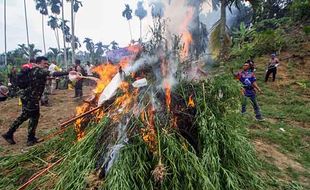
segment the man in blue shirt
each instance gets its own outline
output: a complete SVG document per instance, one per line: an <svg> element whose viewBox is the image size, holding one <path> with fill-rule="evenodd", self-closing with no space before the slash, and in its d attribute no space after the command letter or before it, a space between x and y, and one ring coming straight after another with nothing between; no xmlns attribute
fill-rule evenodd
<svg viewBox="0 0 310 190"><path fill-rule="evenodd" d="M243 96L242 103L242 113L245 113L246 111L247 98L249 98L250 99L256 115L256 119L259 121L261 121L263 120L262 115L261 115L259 106L256 99L256 90L260 92L262 92L260 88L258 86L256 82L256 78L254 73L250 68L250 63L246 62L245 62L243 66L243 70L234 75L236 76L235 77L241 82L243 86L242 91Z"/></svg>

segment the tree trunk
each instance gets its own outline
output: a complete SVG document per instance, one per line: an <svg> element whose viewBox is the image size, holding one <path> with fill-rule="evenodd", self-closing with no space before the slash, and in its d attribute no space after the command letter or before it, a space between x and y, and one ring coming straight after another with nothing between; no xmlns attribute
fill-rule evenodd
<svg viewBox="0 0 310 190"><path fill-rule="evenodd" d="M46 48L45 35L44 22L44 16L42 13L42 29L43 43L44 51L44 55L46 55Z"/></svg>
<svg viewBox="0 0 310 190"><path fill-rule="evenodd" d="M142 19L140 19L140 42L142 42Z"/></svg>
<svg viewBox="0 0 310 190"><path fill-rule="evenodd" d="M59 36L58 29L55 29L54 32L55 38L57 43L58 51L60 51L60 45Z"/></svg>
<svg viewBox="0 0 310 190"><path fill-rule="evenodd" d="M74 2L75 1L71 0L71 27L72 33L71 40L72 56L72 64L74 64L75 60L75 40L74 25Z"/></svg>
<svg viewBox="0 0 310 190"><path fill-rule="evenodd" d="M7 54L7 33L6 24L7 20L6 13L6 0L4 0L4 41L5 57L5 65L7 69L8 72Z"/></svg>
<svg viewBox="0 0 310 190"><path fill-rule="evenodd" d="M199 16L200 12L201 1L196 1L194 5L195 11L193 17L194 15L194 24L195 24L192 32L193 40L193 45L194 54L196 58L197 60L201 52L201 50L200 43L201 45L200 36L201 32L200 31L200 20Z"/></svg>
<svg viewBox="0 0 310 190"><path fill-rule="evenodd" d="M64 0L62 0L62 19L63 25L62 27L63 37L64 53L64 61L67 71L68 69L67 55L66 48L66 40L64 30L64 26L65 22L63 21L65 21L64 16Z"/></svg>
<svg viewBox="0 0 310 190"><path fill-rule="evenodd" d="M26 0L24 0L24 8L25 20L26 28L27 42L28 50L30 48L29 45L30 44L29 35L28 24L27 11ZM30 55L29 58L30 60Z"/></svg>
<svg viewBox="0 0 310 190"><path fill-rule="evenodd" d="M227 0L222 0L221 3L221 18L220 35L221 48L220 57L223 58L224 58L226 51L225 43L226 35L226 12Z"/></svg>
<svg viewBox="0 0 310 190"><path fill-rule="evenodd" d="M131 43L133 39L132 35L131 26L130 20L128 20L129 27L130 35L130 39L131 37L130 43Z"/></svg>

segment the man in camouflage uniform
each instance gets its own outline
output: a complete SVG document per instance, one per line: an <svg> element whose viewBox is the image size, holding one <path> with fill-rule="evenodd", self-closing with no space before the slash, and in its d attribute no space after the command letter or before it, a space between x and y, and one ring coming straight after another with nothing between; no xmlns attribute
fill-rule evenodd
<svg viewBox="0 0 310 190"><path fill-rule="evenodd" d="M13 122L8 131L8 132L2 135L7 142L11 144L16 144L13 138L13 134L19 127L22 123L29 119L27 146L31 146L38 142L35 134L39 119L40 115L40 100L44 90L47 78L49 75L49 71L47 70L48 66L48 59L45 57L37 57L36 62L36 67L32 68L29 74L31 79L31 81L28 87L24 89L22 89L20 93L20 97L22 102L22 112L20 116ZM54 73L54 75L58 75L60 76L68 74L66 73Z"/></svg>

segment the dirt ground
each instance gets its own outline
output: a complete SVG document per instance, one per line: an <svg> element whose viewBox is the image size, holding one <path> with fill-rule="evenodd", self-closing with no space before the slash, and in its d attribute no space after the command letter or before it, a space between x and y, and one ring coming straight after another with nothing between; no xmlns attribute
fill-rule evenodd
<svg viewBox="0 0 310 190"><path fill-rule="evenodd" d="M41 106L41 114L37 130L37 137L39 138L44 136L59 128L59 124L69 119L75 115L75 107L83 103L83 99L73 99L74 94L74 90L55 90L54 94L49 96L49 100L52 106L50 107L45 107ZM0 102L0 132L1 134L5 133L10 125L19 115L21 111L21 106L18 105L18 98L13 98L15 99L10 99L4 102ZM16 132L14 136L16 143L15 145L9 145L1 136L0 141L0 156L11 154L15 154L22 151L26 148L28 123L26 120ZM84 87L84 100L91 92L91 87Z"/></svg>

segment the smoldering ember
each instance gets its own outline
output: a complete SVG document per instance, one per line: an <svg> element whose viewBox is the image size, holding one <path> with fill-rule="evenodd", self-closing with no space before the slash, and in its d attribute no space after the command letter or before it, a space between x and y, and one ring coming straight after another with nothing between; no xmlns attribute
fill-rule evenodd
<svg viewBox="0 0 310 190"><path fill-rule="evenodd" d="M110 43L96 42L90 38L80 35L83 11L97 3L82 1L38 0L31 2L15 3L24 8L27 44L19 44L19 49L8 51L10 20L7 16L13 5L5 0L0 4L4 11L4 53L0 55L1 109L0 128L3 137L0 142L0 189L109 189L114 190L137 189L194 189L307 189L310 183L308 178L309 152L309 111L305 106L309 106L309 41L309 2L305 0L254 1L224 0L163 0L111 2L103 2L107 5L120 5L124 11L118 13L120 20L128 25L126 29L111 31L113 23L106 23L105 30L115 34ZM34 9L41 15L43 40L43 50L37 49L29 38L28 24L33 24L26 10ZM55 35L55 48L49 46L44 32L47 24ZM98 14L94 21L106 17L103 12ZM117 42L124 36L128 37L126 44ZM29 119L29 127L25 130L22 123ZM290 95L290 103L280 99ZM251 101L254 111L251 106L246 107L247 98ZM85 49L79 41L83 36ZM303 126L295 130L291 125ZM273 84L268 79L272 73ZM286 92L287 87L295 92ZM290 72L301 73L294 76ZM288 110L294 110L299 113L292 113Z"/></svg>

